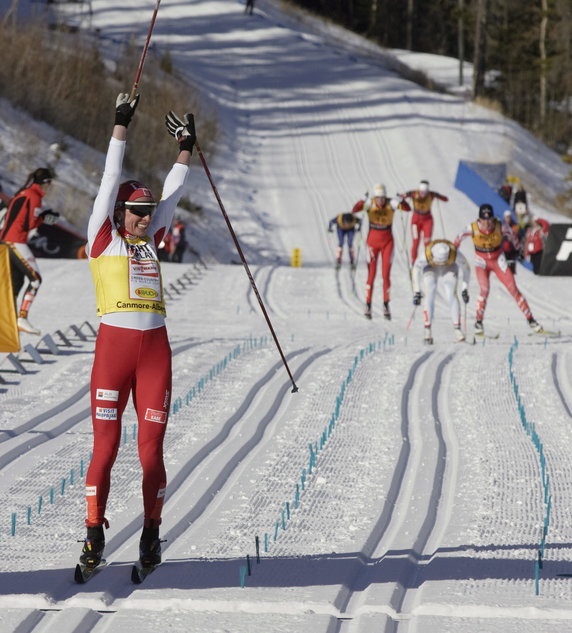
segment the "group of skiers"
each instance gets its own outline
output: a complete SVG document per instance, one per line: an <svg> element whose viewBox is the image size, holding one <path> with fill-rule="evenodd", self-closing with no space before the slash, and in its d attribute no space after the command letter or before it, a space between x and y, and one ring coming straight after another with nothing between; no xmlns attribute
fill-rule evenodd
<svg viewBox="0 0 572 633"><path fill-rule="evenodd" d="M440 280L448 302L456 341L464 341L466 334L461 327L460 306L457 294L457 287L460 280L463 304L469 303L468 285L470 276L470 266L458 247L467 236L472 239L475 253L474 264L479 289L474 326L475 335L484 336L483 320L490 287L490 276L493 272L515 300L533 332L542 332L542 326L535 320L525 299L517 288L514 276L515 257L511 249L518 249L518 237L507 217L504 223L494 215L493 207L487 203L480 205L477 219L465 227L453 241L432 238L433 226L432 204L434 200L448 202L448 197L430 189L428 180L421 180L417 188L389 198L385 185L374 185L373 196L366 195L355 203L350 214L341 214L329 222L329 231L336 224L338 231L338 246L336 256L336 267L340 267L344 240L348 243L351 266L355 268L355 253L353 247L353 236L361 226L361 220L353 216L363 212L367 215L369 227L367 237L368 269L365 297L365 316L371 320L373 288L380 258L383 293L383 312L386 319L391 319L390 303L391 271L394 247L392 224L397 211L412 213L410 226L412 245L409 267L414 307L423 303L425 342L433 343L431 330L437 285ZM423 244L422 254L418 255L420 242Z"/></svg>

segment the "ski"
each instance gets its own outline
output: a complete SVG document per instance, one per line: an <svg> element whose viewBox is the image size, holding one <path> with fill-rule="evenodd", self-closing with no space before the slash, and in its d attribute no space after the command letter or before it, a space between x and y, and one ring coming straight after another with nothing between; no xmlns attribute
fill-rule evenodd
<svg viewBox="0 0 572 633"><path fill-rule="evenodd" d="M490 334L483 332L475 332L474 334L475 338L485 339L489 339L494 340L499 338L500 336L500 332L495 332L497 333Z"/></svg>
<svg viewBox="0 0 572 633"><path fill-rule="evenodd" d="M143 566L139 561L132 566L131 581L135 584L140 584L160 565L153 565Z"/></svg>
<svg viewBox="0 0 572 633"><path fill-rule="evenodd" d="M98 572L103 568L107 566L107 563L103 558L98 565L94 567L88 566L78 563L75 568L74 577L75 582L79 584L84 584L89 580Z"/></svg>
<svg viewBox="0 0 572 633"><path fill-rule="evenodd" d="M529 336L541 336L551 338L557 338L561 336L561 332L559 331L554 331L546 330L543 328L539 331L533 331L528 333Z"/></svg>

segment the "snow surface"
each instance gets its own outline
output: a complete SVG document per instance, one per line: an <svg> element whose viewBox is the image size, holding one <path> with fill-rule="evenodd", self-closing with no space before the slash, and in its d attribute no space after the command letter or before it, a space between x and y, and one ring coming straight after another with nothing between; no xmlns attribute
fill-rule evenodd
<svg viewBox="0 0 572 633"><path fill-rule="evenodd" d="M476 215L476 207L453 186L458 160L507 163L510 172L530 177L534 213L566 222L551 205L534 206L562 188L566 169L557 156L514 123L452 94L428 92L395 72L402 64L427 69L455 91L457 61L404 53L393 54L344 31L283 9L279 2L259 0L252 18L243 14L243 5L232 0L166 0L161 6L153 42L169 52L182 75L197 83L221 119L220 150L209 166L247 257L299 391L295 394L197 159L189 186L205 212L189 226L203 263L164 264L173 355L173 409L164 449L169 479L162 531L165 563L142 586L130 584L130 564L136 556L141 525L140 469L133 434L135 417L130 407L124 417L124 440L112 475L106 554L110 565L84 587L73 583L73 569L84 537L83 481L91 447L88 384L98 320L87 261L41 260L43 283L29 318L56 342L58 354L51 353L45 340L23 336L22 343L38 346L43 363L32 363L30 352L19 353L26 375L19 374L4 355L0 359L0 631L24 633L572 632L571 295L567 278L539 278L519 267L517 281L536 316L546 327L563 331L559 340L528 336L528 325L507 293L494 280L486 315L486 327L501 334L476 345L455 344L445 302L439 297L435 316L433 348L423 346L420 313L407 328L413 309L404 248L408 249L406 218L396 217L391 322L382 320L380 283L374 289L374 320L364 320L365 246L358 238L359 265L354 278L347 265L334 272L335 238L326 231L329 219L348 209L377 182L384 182L391 193L415 187L420 178L451 199L435 207L435 236L452 237ZM100 28L103 43L137 34L143 40L154 3L93 1L92 26ZM85 149L72 143L59 164L63 182L86 181L94 192L102 156L75 160ZM16 147L26 116L3 103L0 134L4 148ZM37 123L32 129L47 153L54 133ZM302 268L290 267L291 249L301 248ZM472 324L477 287L473 276L468 326Z"/></svg>

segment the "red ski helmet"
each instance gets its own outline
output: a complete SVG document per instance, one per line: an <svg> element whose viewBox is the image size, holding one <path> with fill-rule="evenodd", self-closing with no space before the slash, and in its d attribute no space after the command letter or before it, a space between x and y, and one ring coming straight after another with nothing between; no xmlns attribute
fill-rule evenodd
<svg viewBox="0 0 572 633"><path fill-rule="evenodd" d="M119 186L115 207L121 207L123 203L136 200L143 197L147 197L154 201L153 195L151 191L147 186L140 182L135 180L130 180L123 183Z"/></svg>

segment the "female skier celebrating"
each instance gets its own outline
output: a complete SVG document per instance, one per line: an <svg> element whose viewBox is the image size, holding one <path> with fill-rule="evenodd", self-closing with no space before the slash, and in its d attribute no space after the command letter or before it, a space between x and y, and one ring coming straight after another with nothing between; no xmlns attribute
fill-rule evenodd
<svg viewBox="0 0 572 633"><path fill-rule="evenodd" d="M166 475L163 459L163 440L167 424L171 393L171 353L165 325L166 314L157 248L170 225L186 179L195 137L192 115L185 115L183 122L171 112L166 117L168 131L179 141L179 155L165 181L161 201L157 204L149 187L132 179L120 184L128 126L135 112L139 98L130 99L127 94L119 94L116 103L115 124L109 146L102 180L89 223L87 252L95 286L97 310L102 319L97 338L91 381L92 418L94 433L93 455L86 477L87 533L79 563L93 569L101 562L105 541L103 527L108 525L105 513L110 484L110 473L120 445L122 414L131 392L138 419L138 445L143 474L144 521L140 542L140 562L142 566L153 566L161 561L159 530L166 485Z"/></svg>

